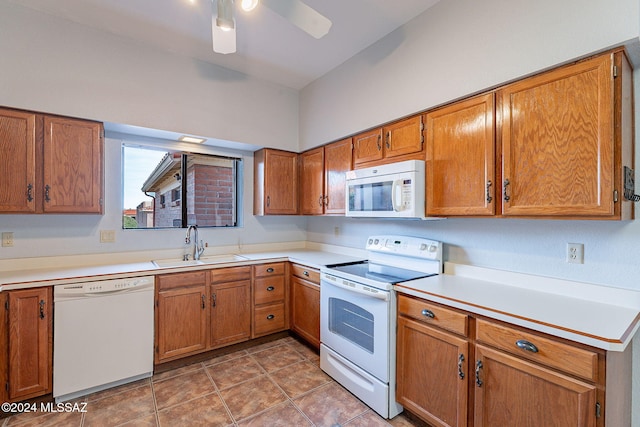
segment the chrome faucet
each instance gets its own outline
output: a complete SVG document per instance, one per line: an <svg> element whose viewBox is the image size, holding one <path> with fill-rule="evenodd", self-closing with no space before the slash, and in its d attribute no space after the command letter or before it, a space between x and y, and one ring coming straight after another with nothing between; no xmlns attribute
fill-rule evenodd
<svg viewBox="0 0 640 427"><path fill-rule="evenodd" d="M202 242L198 240L198 230L197 225L190 225L187 230L186 234L185 243L190 245L191 241L191 231L194 230L194 238L192 254L192 260L199 260L201 255L204 251L204 246Z"/></svg>

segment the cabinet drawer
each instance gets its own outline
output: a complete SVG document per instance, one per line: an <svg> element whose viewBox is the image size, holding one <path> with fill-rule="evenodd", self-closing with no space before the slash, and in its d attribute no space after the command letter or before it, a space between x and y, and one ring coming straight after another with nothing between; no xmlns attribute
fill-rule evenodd
<svg viewBox="0 0 640 427"><path fill-rule="evenodd" d="M231 267L227 268L215 269L211 270L211 283L223 283L244 280L250 280L251 276L251 266L243 266L241 267Z"/></svg>
<svg viewBox="0 0 640 427"><path fill-rule="evenodd" d="M503 325L478 319L476 323L476 340L508 352L592 381L598 381L598 352L579 348L532 333L523 331Z"/></svg>
<svg viewBox="0 0 640 427"><path fill-rule="evenodd" d="M255 305L280 301L284 300L285 293L284 286L284 280L282 276L275 277L270 277L255 279L254 286L254 301Z"/></svg>
<svg viewBox="0 0 640 427"><path fill-rule="evenodd" d="M278 331L285 329L285 312L284 303L277 303L279 304L274 304L257 307L254 310L254 336L258 336Z"/></svg>
<svg viewBox="0 0 640 427"><path fill-rule="evenodd" d="M254 272L256 277L263 277L267 276L280 275L284 274L285 268L283 261L278 263L271 263L256 265L254 267Z"/></svg>
<svg viewBox="0 0 640 427"><path fill-rule="evenodd" d="M159 291L196 285L203 285L206 281L206 271L198 271L196 272L190 272L169 274L156 276L156 281Z"/></svg>
<svg viewBox="0 0 640 427"><path fill-rule="evenodd" d="M421 299L408 297L404 295L398 295L398 314L413 318L418 320L464 336L468 335L468 316L452 309L446 308L438 304Z"/></svg>
<svg viewBox="0 0 640 427"><path fill-rule="evenodd" d="M307 267L302 265L296 264L291 264L292 274L295 276L308 280L317 284L321 283L320 282L320 274L318 270Z"/></svg>

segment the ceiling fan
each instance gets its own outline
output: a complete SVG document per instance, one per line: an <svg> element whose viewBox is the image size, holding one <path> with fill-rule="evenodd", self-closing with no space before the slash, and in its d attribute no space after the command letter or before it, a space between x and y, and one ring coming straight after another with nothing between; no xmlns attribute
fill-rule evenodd
<svg viewBox="0 0 640 427"><path fill-rule="evenodd" d="M296 26L317 39L321 38L327 34L332 24L330 20L300 0L238 0L243 10L250 11L256 8L259 2L286 19ZM212 7L212 35L214 52L225 54L236 52L236 39L234 9L234 0L211 0L217 3L216 7Z"/></svg>

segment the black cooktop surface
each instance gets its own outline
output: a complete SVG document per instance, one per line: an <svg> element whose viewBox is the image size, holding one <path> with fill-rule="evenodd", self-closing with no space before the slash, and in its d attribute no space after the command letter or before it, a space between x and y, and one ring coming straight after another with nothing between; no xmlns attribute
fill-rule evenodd
<svg viewBox="0 0 640 427"><path fill-rule="evenodd" d="M438 273L428 273L405 269L381 264L371 263L367 261L360 262L330 266L328 268L333 271L346 273L355 276L377 281L383 283L393 284L432 276Z"/></svg>

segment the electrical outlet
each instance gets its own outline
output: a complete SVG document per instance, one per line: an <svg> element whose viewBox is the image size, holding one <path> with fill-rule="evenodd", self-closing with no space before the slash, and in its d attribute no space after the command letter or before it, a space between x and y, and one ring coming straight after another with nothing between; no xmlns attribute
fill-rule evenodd
<svg viewBox="0 0 640 427"><path fill-rule="evenodd" d="M115 231L113 230L101 230L100 233L100 242L103 243L114 243L115 241Z"/></svg>
<svg viewBox="0 0 640 427"><path fill-rule="evenodd" d="M14 236L13 232L2 232L2 247L13 247L14 245Z"/></svg>
<svg viewBox="0 0 640 427"><path fill-rule="evenodd" d="M567 243L566 263L584 264L584 244L580 243Z"/></svg>

